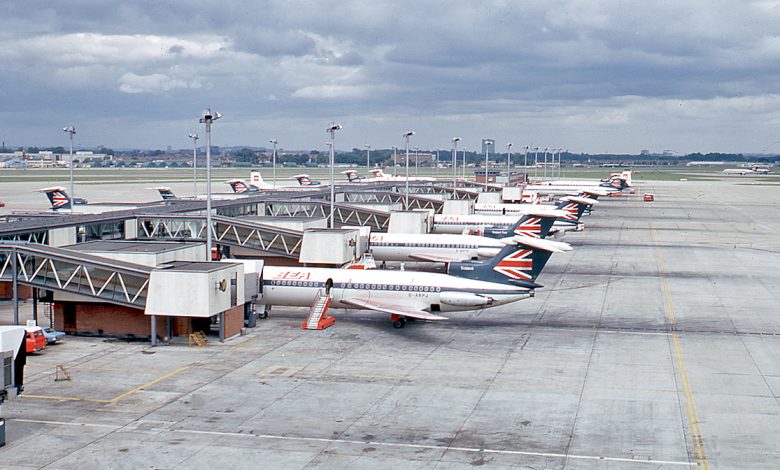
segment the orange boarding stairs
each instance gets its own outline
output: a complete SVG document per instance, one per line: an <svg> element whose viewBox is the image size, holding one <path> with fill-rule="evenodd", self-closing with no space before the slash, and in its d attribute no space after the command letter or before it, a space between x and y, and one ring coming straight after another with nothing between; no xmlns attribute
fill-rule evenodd
<svg viewBox="0 0 780 470"><path fill-rule="evenodd" d="M325 294L320 290L315 298L306 321L301 324L302 329L309 330L322 330L331 326L335 323L335 318L327 316L327 311L333 301L329 294Z"/></svg>

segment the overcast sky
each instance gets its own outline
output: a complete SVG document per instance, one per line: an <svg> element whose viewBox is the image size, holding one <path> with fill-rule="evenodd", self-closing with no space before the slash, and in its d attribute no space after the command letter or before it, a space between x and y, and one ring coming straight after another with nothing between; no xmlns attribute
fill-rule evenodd
<svg viewBox="0 0 780 470"><path fill-rule="evenodd" d="M0 29L0 137L10 145L68 145L62 126L75 124L77 146L162 148L190 146L187 133L204 131L196 122L203 107L209 106L225 115L214 127L213 144L265 146L274 137L282 148L325 149L327 123L333 119L345 127L337 136L337 148L403 146L402 132L413 129L412 147L449 149L453 135L463 137L461 148L479 149L481 138L494 138L502 152L511 141L516 152L526 145L564 148L574 152L636 153L640 150L688 152L780 152L780 1L719 0L637 1L602 0L478 1L295 1L73 0L67 1L3 1Z"/></svg>

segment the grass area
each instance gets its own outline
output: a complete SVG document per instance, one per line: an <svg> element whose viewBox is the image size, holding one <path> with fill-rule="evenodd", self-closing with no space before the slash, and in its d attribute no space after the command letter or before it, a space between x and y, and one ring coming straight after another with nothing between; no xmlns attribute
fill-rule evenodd
<svg viewBox="0 0 780 470"><path fill-rule="evenodd" d="M163 183L191 181L193 174L192 169L182 168L171 169L165 168L78 168L74 170L74 180L80 184L151 182ZM694 168L683 166L665 167L644 167L634 170L633 179L637 181L674 181L684 178L691 180L705 180L725 178L739 178L751 181L773 182L780 181L780 174L776 177L770 176L724 176L719 168ZM23 182L60 183L69 179L69 169L0 169L0 182ZM564 168L561 174L561 179L602 179L619 170L615 168ZM292 182L292 176L303 173L308 174L315 180L328 180L328 168L277 168L277 179L284 182ZM250 168L225 168L212 168L212 181L221 181L234 178L249 179ZM410 175L435 176L445 179L452 177L449 169L420 168L418 173L410 167ZM272 168L260 168L264 179L271 180ZM341 172L346 168L337 168L335 174L336 181L345 181ZM536 172L529 170L531 177L543 178L544 172L540 169ZM198 177L201 181L205 179L205 169L198 169ZM467 177L473 177L473 169L469 168L466 173ZM365 168L356 168L359 173L366 174ZM404 169L399 167L397 174L404 174ZM391 174L390 169L385 169L386 173Z"/></svg>

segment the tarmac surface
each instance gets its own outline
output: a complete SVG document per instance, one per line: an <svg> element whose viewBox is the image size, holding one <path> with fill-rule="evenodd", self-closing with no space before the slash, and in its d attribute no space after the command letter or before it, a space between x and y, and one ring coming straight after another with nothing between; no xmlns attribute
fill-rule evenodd
<svg viewBox="0 0 780 470"><path fill-rule="evenodd" d="M383 315L335 310L336 325L324 331L301 331L305 311L277 309L246 336L200 348L173 345L150 348L149 344L71 337L28 359L25 393L3 406L8 444L0 450L0 468L166 468L472 468L633 469L780 468L780 188L729 180L643 183L635 197L605 198L586 220L586 231L565 236L575 251L554 255L538 281L544 285L535 298L435 323L414 322L396 331ZM73 380L55 381L57 365L64 365ZM10 305L3 304L0 323L9 323ZM656 202L642 202L641 192L654 192Z"/></svg>

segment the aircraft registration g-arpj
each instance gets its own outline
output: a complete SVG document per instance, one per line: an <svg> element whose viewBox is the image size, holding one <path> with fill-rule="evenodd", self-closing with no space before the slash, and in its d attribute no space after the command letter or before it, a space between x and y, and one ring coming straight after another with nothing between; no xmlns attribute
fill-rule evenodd
<svg viewBox="0 0 780 470"><path fill-rule="evenodd" d="M331 308L360 309L389 314L395 328L404 327L407 318L430 320L447 320L440 313L475 310L505 304L532 297L535 289L541 287L534 281L553 252L559 252L570 249L568 245L547 240L516 236L514 244L508 244L494 257L489 260L451 263L448 267L447 274L426 272L265 266L261 274L261 302L268 306L289 306L310 307L320 295L331 296Z"/></svg>

